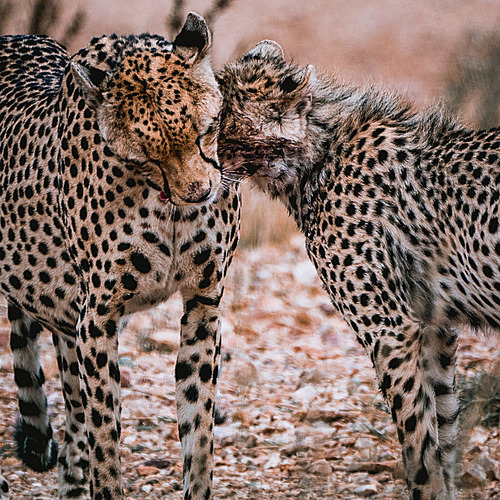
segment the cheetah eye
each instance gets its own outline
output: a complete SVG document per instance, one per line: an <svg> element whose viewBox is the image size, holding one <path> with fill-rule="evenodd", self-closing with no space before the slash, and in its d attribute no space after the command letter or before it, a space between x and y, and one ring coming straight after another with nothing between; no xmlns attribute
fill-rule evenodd
<svg viewBox="0 0 500 500"><path fill-rule="evenodd" d="M211 121L205 129L200 135L201 137L210 136L217 132L219 128L220 120L219 116L217 116Z"/></svg>
<svg viewBox="0 0 500 500"><path fill-rule="evenodd" d="M209 135L215 132L218 126L218 125L216 122L212 122L207 128L205 131L203 135Z"/></svg>
<svg viewBox="0 0 500 500"><path fill-rule="evenodd" d="M95 67L92 67L88 68L89 72L89 76L92 83L97 87L101 86L100 85L106 77L107 76L107 72Z"/></svg>

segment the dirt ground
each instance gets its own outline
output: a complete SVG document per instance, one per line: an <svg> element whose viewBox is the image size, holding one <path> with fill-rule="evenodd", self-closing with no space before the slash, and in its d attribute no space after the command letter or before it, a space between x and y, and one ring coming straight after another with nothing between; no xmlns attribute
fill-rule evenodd
<svg viewBox="0 0 500 500"><path fill-rule="evenodd" d="M395 429L377 387L369 361L343 322L334 312L304 251L302 238L296 236L286 243L254 249L240 248L231 270L223 307L223 364L219 385L218 407L226 420L215 428L215 494L217 498L266 499L404 499L405 489ZM174 365L178 343L178 324L181 312L180 298L175 297L161 307L135 316L120 339L120 360L123 382L123 421L122 450L125 490L127 499L181 499L181 456L177 433L174 393ZM45 500L57 498L57 473L38 474L26 469L15 456L12 432L17 406L7 331L4 327L0 332L0 448L4 474L10 481L13 499L30 498ZM478 427L472 433L461 478L464 488L459 499L500 499L500 442L498 428ZM460 374L470 378L490 365L495 356L496 339L463 335L460 346ZM62 440L64 417L57 370L48 336L43 336L43 363L47 378L46 390L57 439Z"/></svg>

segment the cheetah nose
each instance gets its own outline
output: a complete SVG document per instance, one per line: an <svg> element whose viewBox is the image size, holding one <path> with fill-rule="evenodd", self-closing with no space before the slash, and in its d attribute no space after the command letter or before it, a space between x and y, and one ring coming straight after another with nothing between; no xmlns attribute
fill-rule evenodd
<svg viewBox="0 0 500 500"><path fill-rule="evenodd" d="M188 196L185 200L190 203L200 203L206 200L209 196L211 192L211 182L208 187L209 188L204 189L203 183L196 181L191 183L188 187Z"/></svg>

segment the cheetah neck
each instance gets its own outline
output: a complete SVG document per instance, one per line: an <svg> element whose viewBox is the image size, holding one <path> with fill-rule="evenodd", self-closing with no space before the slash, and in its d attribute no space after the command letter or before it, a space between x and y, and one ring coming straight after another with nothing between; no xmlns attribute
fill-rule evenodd
<svg viewBox="0 0 500 500"><path fill-rule="evenodd" d="M307 130L299 160L288 162L285 182L267 182L263 189L283 202L296 221L300 230L307 234L314 207L332 186L340 166L357 161L353 156L353 151L365 158L377 158L384 153L386 145L377 146L375 135L383 128L387 136L403 137L408 158L422 158L422 168L416 173L402 160L393 159L389 162L375 165L377 172L395 189L400 188L411 196L413 186L418 184L417 174L423 178L427 175L425 163L425 153L437 142L451 138L462 130L439 106L419 111L402 95L393 92L383 91L373 87L361 88L339 84L335 80L319 79L313 83L312 107L307 117ZM408 171L408 179L403 181L403 169ZM415 203L412 198L408 203ZM394 149L392 155L398 154Z"/></svg>

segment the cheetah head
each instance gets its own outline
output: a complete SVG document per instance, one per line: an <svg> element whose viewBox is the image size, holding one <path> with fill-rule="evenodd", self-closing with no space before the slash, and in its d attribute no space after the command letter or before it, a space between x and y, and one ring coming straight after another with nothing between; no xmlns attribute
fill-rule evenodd
<svg viewBox="0 0 500 500"><path fill-rule="evenodd" d="M227 65L217 76L224 99L219 140L219 154L224 167L239 175L252 175L253 182L271 194L295 180L298 170L306 168L312 160L308 135L308 114L311 108L314 71L312 66L302 68L284 60L282 48L275 42L266 40L259 43L243 57Z"/></svg>
<svg viewBox="0 0 500 500"><path fill-rule="evenodd" d="M71 65L72 73L82 92L86 105L93 109L100 132L113 154L120 160L135 167L147 176L149 183L161 191L160 198L181 206L208 202L214 197L221 182L221 175L217 155L217 132L222 99L210 65L211 34L204 20L196 14L190 13L183 28L172 44L159 36L103 37L92 41L90 45L74 56Z"/></svg>

